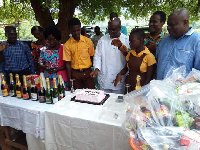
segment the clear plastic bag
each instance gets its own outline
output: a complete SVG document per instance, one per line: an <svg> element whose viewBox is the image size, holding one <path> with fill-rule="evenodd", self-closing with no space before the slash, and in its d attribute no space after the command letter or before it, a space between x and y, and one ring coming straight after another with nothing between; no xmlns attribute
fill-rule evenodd
<svg viewBox="0 0 200 150"><path fill-rule="evenodd" d="M166 80L159 81L155 80L151 81L149 85L143 87L139 90L134 91L124 96L125 101L129 104L129 108L127 111L126 119L123 124L123 127L130 136L130 144L134 150L140 150L199 150L200 146L200 99L200 71L193 69L189 75L185 78L185 67L181 67L176 69Z"/></svg>

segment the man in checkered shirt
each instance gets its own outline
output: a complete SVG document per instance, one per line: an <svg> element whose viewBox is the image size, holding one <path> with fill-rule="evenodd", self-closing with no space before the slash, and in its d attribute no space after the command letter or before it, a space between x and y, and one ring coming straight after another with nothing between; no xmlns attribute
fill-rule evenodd
<svg viewBox="0 0 200 150"><path fill-rule="evenodd" d="M8 84L9 82L9 73L13 73L14 77L16 75L14 74L19 74L21 83L22 81L22 76L30 74L35 73L32 55L31 56L31 51L27 44L17 40L17 37L16 28L12 26L6 26L5 29L5 34L8 40L3 43L8 46L6 46L6 47L1 54L3 54L5 61L5 65L6 79Z"/></svg>

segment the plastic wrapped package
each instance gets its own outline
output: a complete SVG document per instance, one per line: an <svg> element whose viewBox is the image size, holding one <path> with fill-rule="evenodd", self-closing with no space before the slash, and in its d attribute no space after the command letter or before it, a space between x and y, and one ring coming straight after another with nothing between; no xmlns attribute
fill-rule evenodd
<svg viewBox="0 0 200 150"><path fill-rule="evenodd" d="M151 81L149 85L145 86L138 90L131 92L123 97L129 106L127 113L126 118L123 124L123 127L128 134L130 134L130 144L134 150L199 150L200 146L200 135L199 131L200 127L200 91L199 76L200 72L196 70L192 70L188 77L184 78L184 67L182 67L173 72L168 78L167 80L157 81L155 80Z"/></svg>

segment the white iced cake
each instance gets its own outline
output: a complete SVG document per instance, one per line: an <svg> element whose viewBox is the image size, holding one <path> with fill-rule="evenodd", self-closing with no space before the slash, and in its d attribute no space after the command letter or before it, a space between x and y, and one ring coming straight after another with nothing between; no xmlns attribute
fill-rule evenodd
<svg viewBox="0 0 200 150"><path fill-rule="evenodd" d="M76 94L75 100L88 102L97 103L101 103L104 99L106 95L105 96L104 91L100 90L90 89L85 89L81 90L78 92Z"/></svg>

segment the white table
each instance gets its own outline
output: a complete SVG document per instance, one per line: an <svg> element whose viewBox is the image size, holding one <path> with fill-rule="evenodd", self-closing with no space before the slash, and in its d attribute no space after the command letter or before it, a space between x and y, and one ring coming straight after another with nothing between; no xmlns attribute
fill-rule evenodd
<svg viewBox="0 0 200 150"><path fill-rule="evenodd" d="M129 139L127 134L125 134L121 127L123 121L125 117L126 109L127 107L125 103L116 103L117 95L115 94L110 94L110 98L106 101L104 105L95 105L71 101L71 98L75 95L70 95L66 96L63 100L55 104L53 108L49 109L45 112L45 145L47 150L131 150L131 147L129 145Z"/></svg>
<svg viewBox="0 0 200 150"><path fill-rule="evenodd" d="M44 145L45 131L44 120L44 112L49 109L53 107L53 104L39 103L39 101L35 101L19 99L15 97L4 97L0 96L0 125L3 126L9 126L19 130L21 130L25 133L26 133L27 138L27 142L29 150L40 150L44 149L45 150Z"/></svg>

